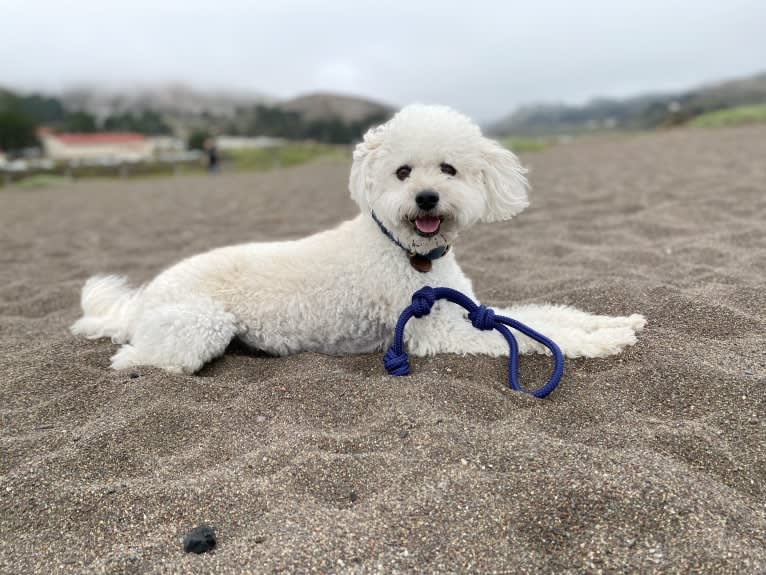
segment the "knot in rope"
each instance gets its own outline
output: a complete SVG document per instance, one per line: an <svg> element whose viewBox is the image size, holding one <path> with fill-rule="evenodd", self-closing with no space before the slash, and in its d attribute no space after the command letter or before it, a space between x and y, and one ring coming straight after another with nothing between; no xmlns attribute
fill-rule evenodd
<svg viewBox="0 0 766 575"><path fill-rule="evenodd" d="M495 330L495 314L494 310L483 305L479 305L476 309L468 314L468 318L470 319L473 326L480 330Z"/></svg>
<svg viewBox="0 0 766 575"><path fill-rule="evenodd" d="M384 366L386 370L390 375L399 376L403 376L409 374L409 368L408 355L405 351L399 354L391 346L384 357Z"/></svg>
<svg viewBox="0 0 766 575"><path fill-rule="evenodd" d="M425 286L413 294L412 299L412 309L414 317L419 318L429 314L436 300L435 290L429 286Z"/></svg>
<svg viewBox="0 0 766 575"><path fill-rule="evenodd" d="M384 365L387 372L395 376L403 376L409 373L408 355L404 350L404 332L407 322L413 317L419 318L429 314L436 300L445 299L462 307L468 312L468 318L474 327L480 330L497 330L504 338L509 345L508 368L508 386L515 391L523 391L539 398L545 397L555 389L563 375L564 361L562 352L553 341L525 325L511 318L496 314L491 308L477 304L465 294L450 288L424 286L412 296L412 304L403 311L398 320L394 332L393 342L384 357ZM550 350L554 364L551 376L543 386L534 390L526 390L518 384L518 344L509 327L545 346ZM441 336L454 337L452 332Z"/></svg>

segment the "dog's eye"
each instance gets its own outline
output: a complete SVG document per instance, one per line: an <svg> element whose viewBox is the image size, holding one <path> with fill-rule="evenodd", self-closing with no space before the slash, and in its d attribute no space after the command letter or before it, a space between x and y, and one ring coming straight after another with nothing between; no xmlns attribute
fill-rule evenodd
<svg viewBox="0 0 766 575"><path fill-rule="evenodd" d="M406 180L409 177L412 170L410 166L404 165L398 168L395 173L397 178L402 181Z"/></svg>
<svg viewBox="0 0 766 575"><path fill-rule="evenodd" d="M457 170L450 164L446 163L441 163L440 166L441 172L450 176L454 176L457 174Z"/></svg>

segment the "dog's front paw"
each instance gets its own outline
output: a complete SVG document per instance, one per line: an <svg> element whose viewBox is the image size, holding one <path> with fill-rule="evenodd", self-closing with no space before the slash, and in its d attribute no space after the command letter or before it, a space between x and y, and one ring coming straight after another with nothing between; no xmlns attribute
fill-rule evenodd
<svg viewBox="0 0 766 575"><path fill-rule="evenodd" d="M633 314L625 318L629 323L632 328L637 332L642 331L645 326L647 322L646 318L640 314Z"/></svg>
<svg viewBox="0 0 766 575"><path fill-rule="evenodd" d="M564 330L554 340L561 349L565 356L573 358L580 357L592 358L605 357L618 354L626 347L637 343L636 333L642 330L646 324L646 319L638 313L627 317L617 317L609 318L609 322L603 321L601 327L591 326L574 327Z"/></svg>

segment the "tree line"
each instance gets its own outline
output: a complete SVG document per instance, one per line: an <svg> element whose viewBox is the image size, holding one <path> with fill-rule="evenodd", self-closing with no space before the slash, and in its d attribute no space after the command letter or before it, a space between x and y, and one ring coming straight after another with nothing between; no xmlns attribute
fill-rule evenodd
<svg viewBox="0 0 766 575"><path fill-rule="evenodd" d="M313 119L306 119L300 113L264 105L257 105L251 109L240 111L235 122L230 122L227 131L233 135L278 137L293 140L312 140L329 143L340 144L350 143L359 139L370 126L385 122L388 114L382 111L370 114L360 120L346 121L336 116Z"/></svg>
<svg viewBox="0 0 766 575"><path fill-rule="evenodd" d="M207 125L197 127L190 134L188 145L191 149L201 149L202 142L216 133L223 133L234 136L253 137L263 136L298 141L310 140L330 144L348 144L360 140L369 127L385 122L389 115L383 111L372 113L358 120L347 121L337 116L331 116L313 119L308 119L298 112L285 110L275 106L257 105L253 107L238 109L233 118L221 120L209 117Z"/></svg>

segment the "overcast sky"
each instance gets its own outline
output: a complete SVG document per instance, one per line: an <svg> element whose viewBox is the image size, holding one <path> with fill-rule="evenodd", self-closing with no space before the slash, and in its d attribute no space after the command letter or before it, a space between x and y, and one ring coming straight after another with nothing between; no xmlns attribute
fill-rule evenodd
<svg viewBox="0 0 766 575"><path fill-rule="evenodd" d="M541 100L579 102L594 96L623 96L648 91L668 91L766 69L766 0L590 0L460 1L434 0L395 2L356 0L70 0L0 0L0 86L54 90L85 82L115 87L174 82L205 88L240 88L286 97L312 91L340 91L372 97L397 106L413 101L452 104L483 122L504 115L520 104Z"/></svg>

